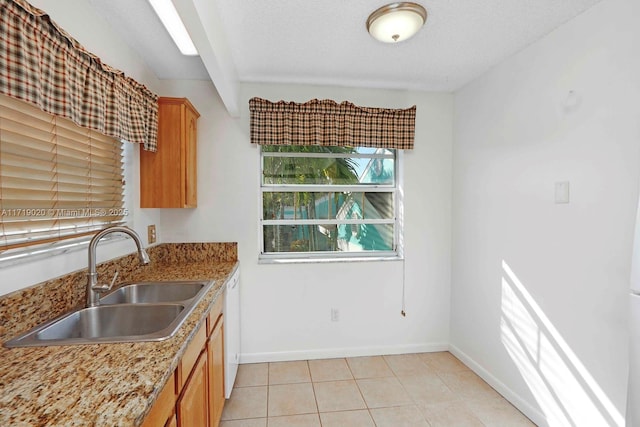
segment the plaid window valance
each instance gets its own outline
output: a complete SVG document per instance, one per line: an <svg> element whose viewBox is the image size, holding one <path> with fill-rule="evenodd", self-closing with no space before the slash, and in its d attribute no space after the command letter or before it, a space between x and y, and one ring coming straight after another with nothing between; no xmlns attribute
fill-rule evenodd
<svg viewBox="0 0 640 427"><path fill-rule="evenodd" d="M116 138L143 144L146 150L156 151L158 116L157 96L148 90L145 86L126 76L122 72L103 63L52 21L48 15L23 0L0 0L0 92L8 96L26 101L51 114L68 118L80 126L91 129Z"/></svg>
<svg viewBox="0 0 640 427"><path fill-rule="evenodd" d="M360 107L348 102L337 103L331 100L312 100L305 103L299 103L280 101L275 103L259 98L253 98L248 102L251 115L251 142L263 145L315 145L413 149L414 142L416 107L405 109L393 109Z"/></svg>

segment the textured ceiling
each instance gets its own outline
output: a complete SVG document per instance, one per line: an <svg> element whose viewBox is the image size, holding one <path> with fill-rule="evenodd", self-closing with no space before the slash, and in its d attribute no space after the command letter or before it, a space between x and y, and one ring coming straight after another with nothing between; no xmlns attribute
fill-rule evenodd
<svg viewBox="0 0 640 427"><path fill-rule="evenodd" d="M501 61L535 41L601 0L417 0L429 11L426 25L413 39L397 44L384 44L376 41L366 32L365 23L369 13L386 3L382 0L272 0L203 0L214 5L208 8L218 13L225 39L239 81L344 85L358 87L416 89L439 91L454 91ZM207 72L199 59L181 56L145 0L89 0L106 19L125 36L160 78L176 78L197 79L207 78Z"/></svg>
<svg viewBox="0 0 640 427"><path fill-rule="evenodd" d="M97 11L127 42L140 55L143 60L154 72L159 79L193 79L198 80L209 79L209 76L199 57L185 56L181 54L150 5L146 0L87 0Z"/></svg>

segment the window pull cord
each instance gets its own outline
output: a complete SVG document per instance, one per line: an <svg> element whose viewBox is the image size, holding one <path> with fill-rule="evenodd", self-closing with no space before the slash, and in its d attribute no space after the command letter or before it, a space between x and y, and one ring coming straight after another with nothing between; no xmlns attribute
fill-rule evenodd
<svg viewBox="0 0 640 427"><path fill-rule="evenodd" d="M402 268L402 292L401 309L401 313L402 317L406 317L405 306L405 279L406 263L406 259L403 259L402 262L403 267Z"/></svg>

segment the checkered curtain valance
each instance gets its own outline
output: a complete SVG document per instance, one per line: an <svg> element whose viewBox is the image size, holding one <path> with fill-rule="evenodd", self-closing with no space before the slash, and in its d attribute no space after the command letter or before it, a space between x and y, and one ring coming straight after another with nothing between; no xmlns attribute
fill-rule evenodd
<svg viewBox="0 0 640 427"><path fill-rule="evenodd" d="M360 107L348 102L337 103L331 100L312 100L305 103L299 103L280 101L275 103L259 98L252 98L249 102L251 117L251 142L263 145L313 145L413 149L414 142L416 107L405 109L393 109Z"/></svg>
<svg viewBox="0 0 640 427"><path fill-rule="evenodd" d="M89 52L55 23L43 11L32 6L24 0L0 0L0 92L8 96L26 101L51 114L67 118L82 127L98 131L106 135L131 142L143 144L146 150L156 151L158 118L157 96L151 92L143 85L128 77L124 73L105 64L96 56Z"/></svg>

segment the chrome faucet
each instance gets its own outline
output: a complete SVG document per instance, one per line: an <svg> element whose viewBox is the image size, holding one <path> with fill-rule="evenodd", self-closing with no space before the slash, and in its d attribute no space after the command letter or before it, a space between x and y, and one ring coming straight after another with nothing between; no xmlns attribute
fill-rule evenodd
<svg viewBox="0 0 640 427"><path fill-rule="evenodd" d="M124 226L112 226L104 229L97 233L90 241L88 251L88 255L87 294L87 307L91 307L99 305L99 299L100 293L110 290L115 281L115 277L111 284L98 285L98 275L96 269L96 250L98 242L105 236L112 233L123 233L129 235L134 241L137 247L139 260L141 265L147 265L150 261L149 256L142 246L139 235L133 230Z"/></svg>

